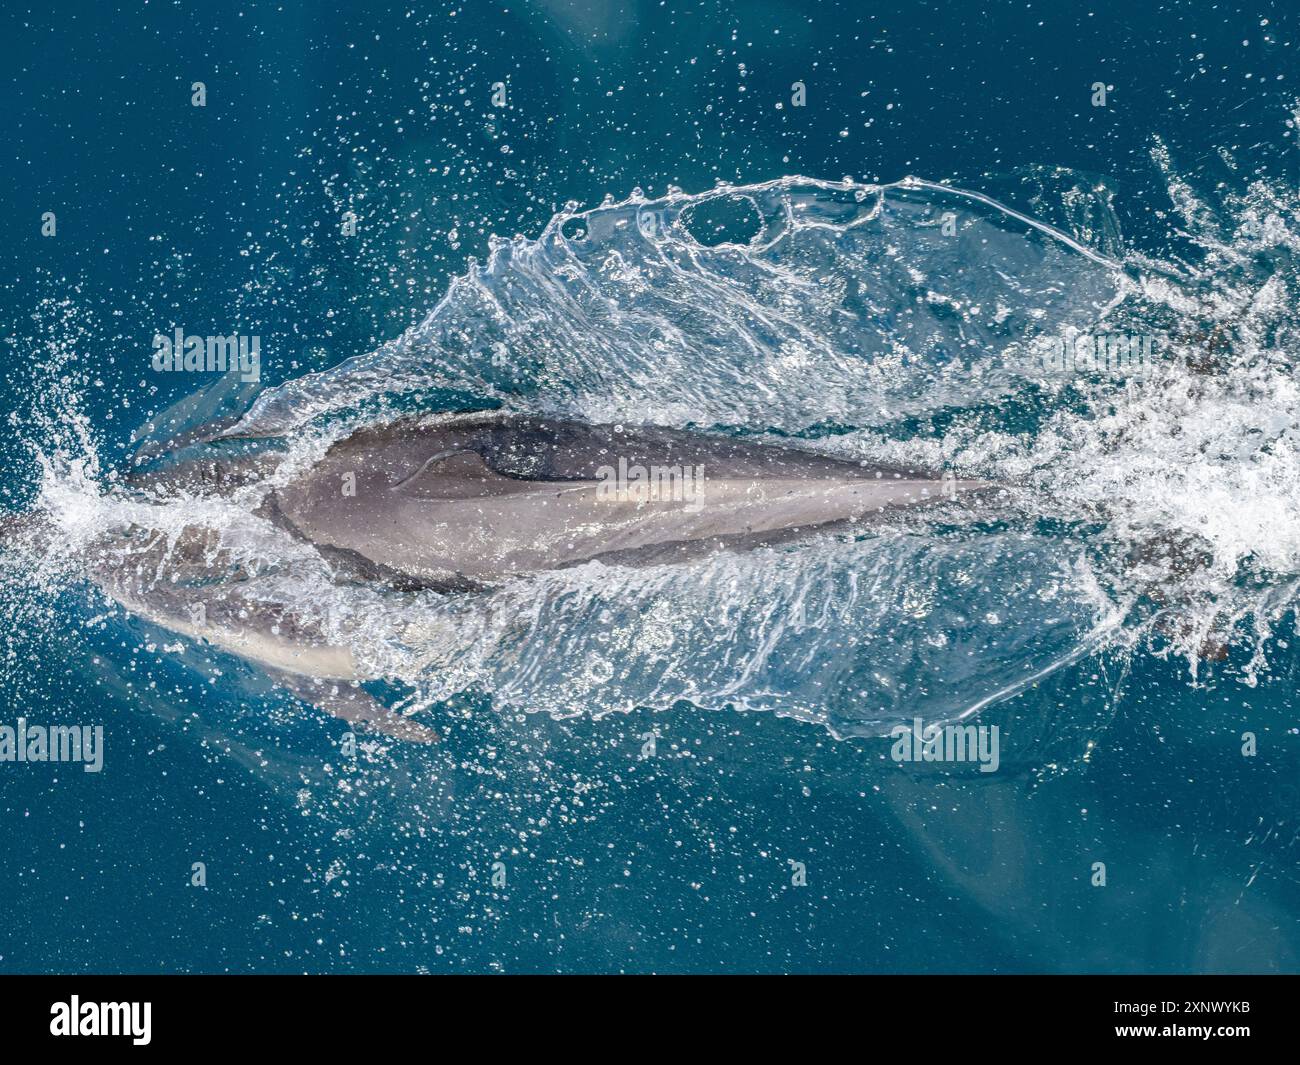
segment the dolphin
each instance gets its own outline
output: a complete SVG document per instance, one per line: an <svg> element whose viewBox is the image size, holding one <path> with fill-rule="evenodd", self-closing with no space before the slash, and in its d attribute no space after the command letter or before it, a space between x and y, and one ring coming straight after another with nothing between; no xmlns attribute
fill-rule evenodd
<svg viewBox="0 0 1300 1065"><path fill-rule="evenodd" d="M409 585L449 589L483 587L510 576L598 561L626 565L657 563L796 538L815 528L872 521L893 510L933 505L960 492L988 488L984 482L944 478L928 472L860 463L793 447L660 427L600 425L496 412L406 419L358 430L332 445L320 459L287 481L274 479L275 457L243 459L237 467L205 453L162 471L134 478L134 483L161 491L224 492L262 478L272 483L259 512L347 569Z"/></svg>
<svg viewBox="0 0 1300 1065"><path fill-rule="evenodd" d="M174 453L161 467L129 473L123 481L144 500L183 496L247 500L253 517L269 521L323 557L340 580L381 582L398 589L473 592L516 576L586 564L627 565L669 564L717 551L738 551L789 541L815 530L880 521L889 514L941 505L958 493L985 490L988 484L924 471L859 463L793 446L656 426L599 425L532 415L472 412L406 418L354 430L305 465L269 448L231 457L227 440L213 439ZM223 562L219 529L191 528L167 541L144 527L137 507L130 530L116 530L88 566L91 577L125 609L174 632L206 640L258 665L301 698L338 716L399 738L427 742L437 737L432 730L386 708L357 686L364 677L350 649L332 645L317 625L250 600Z"/></svg>

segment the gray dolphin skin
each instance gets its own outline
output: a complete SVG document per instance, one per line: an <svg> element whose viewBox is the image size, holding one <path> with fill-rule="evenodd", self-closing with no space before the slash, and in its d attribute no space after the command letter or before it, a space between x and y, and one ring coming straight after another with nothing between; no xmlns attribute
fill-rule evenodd
<svg viewBox="0 0 1300 1065"><path fill-rule="evenodd" d="M232 497L236 489L253 487L255 513L316 548L341 579L383 582L405 590L428 588L473 591L514 576L593 562L618 565L664 564L719 550L742 550L797 538L810 530L877 521L890 512L934 505L955 492L986 489L984 482L944 480L930 473L856 463L792 447L666 428L601 425L499 413L415 417L360 429L329 447L312 465L289 472L284 454L272 451L230 458L222 441L188 448L163 469L131 475L126 483L163 498L173 494ZM326 711L398 738L426 742L436 738L432 730L386 708L355 685L364 679L350 650L331 645L317 626L244 598L237 580L222 581L218 532L190 527L180 541L160 545L160 537L137 526L113 538L113 547L87 563L91 578L129 611L183 635L207 641L259 665L294 694Z"/></svg>
<svg viewBox="0 0 1300 1065"><path fill-rule="evenodd" d="M479 414L397 422L357 432L337 444L307 473L269 493L265 513L324 552L425 586L446 587L487 584L511 575L560 568L597 560L624 565L659 563L721 549L740 549L793 538L813 528L870 520L890 510L936 503L945 493L979 487L976 481L943 481L931 474L859 464L794 448L662 428L597 426L532 417Z"/></svg>

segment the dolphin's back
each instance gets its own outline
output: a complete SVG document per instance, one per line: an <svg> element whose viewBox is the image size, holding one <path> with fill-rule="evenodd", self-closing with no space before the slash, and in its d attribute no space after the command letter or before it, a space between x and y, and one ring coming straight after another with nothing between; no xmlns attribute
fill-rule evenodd
<svg viewBox="0 0 1300 1065"><path fill-rule="evenodd" d="M560 481L598 480L600 469L623 458L631 465L707 465L711 474L720 477L771 478L781 476L834 478L848 476L926 477L917 471L870 466L795 448L684 430L650 426L597 425L533 416L478 414L399 421L359 430L333 446L330 456L383 456L380 461L394 469L440 452L468 450L479 454L490 469L505 476L531 480Z"/></svg>
<svg viewBox="0 0 1300 1065"><path fill-rule="evenodd" d="M776 479L782 477L831 479L864 475L858 464L793 448L661 427L597 425L526 418L515 420L503 419L483 430L482 455L489 466L502 474L533 479L561 481L598 479L599 471L621 458L630 466L705 466L710 476L718 478ZM889 475L907 476L903 471L889 471Z"/></svg>
<svg viewBox="0 0 1300 1065"><path fill-rule="evenodd" d="M922 473L862 465L793 448L665 428L604 426L542 418L490 414L405 421L359 431L334 445L308 473L275 490L269 506L285 525L322 548L420 582L489 581L509 574L557 568L601 558L622 563L653 560L722 547L744 547L837 522L862 520L889 508L933 502L939 495L939 481Z"/></svg>

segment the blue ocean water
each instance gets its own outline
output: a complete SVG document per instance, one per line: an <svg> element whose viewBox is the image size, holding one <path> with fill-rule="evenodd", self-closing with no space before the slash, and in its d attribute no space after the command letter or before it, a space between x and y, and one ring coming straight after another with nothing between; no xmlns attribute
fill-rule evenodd
<svg viewBox="0 0 1300 1065"><path fill-rule="evenodd" d="M488 405L798 440L838 454L944 463L1012 486L1024 518L939 534L915 528L646 576L602 573L510 586L478 599L380 605L361 593L332 605L445 736L438 747L340 746L347 726L298 704L252 667L122 614L65 564L5 570L4 719L105 726L104 769L0 762L0 885L15 914L0 943L5 971L1296 971L1299 940L1295 588L1300 568L1296 305L1300 224L1296 30L1285 5L933 5L550 3L511 6L225 5L8 12L4 135L5 507L64 501L70 539L115 499L113 476L136 447L223 417L295 439L386 411ZM1152 381L1041 386L1006 357L1018 340L1099 321L1209 355L1199 373L1168 367ZM196 391L193 376L152 372L150 338L177 328L260 336L262 380ZM1002 737L1000 768L894 762L888 725L975 709ZM1205 565L1159 573L1159 595L1137 590L1126 549L1194 536ZM949 209L966 235L955 246L942 238Z"/></svg>

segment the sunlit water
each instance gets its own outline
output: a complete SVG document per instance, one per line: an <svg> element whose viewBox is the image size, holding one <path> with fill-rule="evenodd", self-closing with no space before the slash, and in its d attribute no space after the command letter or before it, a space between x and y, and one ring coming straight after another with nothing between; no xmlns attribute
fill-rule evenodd
<svg viewBox="0 0 1300 1065"><path fill-rule="evenodd" d="M111 396L77 356L96 327L75 298L45 300L35 313L43 348L6 457L27 487L20 502L54 521L52 547L3 554L4 678L15 708L109 722L110 759L102 780L63 767L5 806L26 858L5 868L14 892L31 901L80 886L67 937L22 932L0 954L14 968L381 968L1199 969L1296 968L1295 604L1300 574L1299 196L1293 184L1259 176L1231 192L1201 188L1157 137L1147 151L1183 244L1177 256L1141 251L1123 239L1111 188L1061 170L1031 209L922 179L880 185L799 177L565 207L532 238L495 239L413 326L373 350L253 392L220 385L157 414L128 387ZM106 444L105 412L140 429L130 447L153 462L171 445L232 448L270 438L290 453L284 477L356 427L402 414L491 406L610 423L666 425L786 443L864 461L913 463L999 484L1001 493L868 528L816 533L794 544L641 569L601 564L507 580L480 593L403 593L341 581L314 552L253 516L261 488L222 501L154 497L122 486L123 449ZM309 711L248 664L134 618L95 587L84 566L90 544L133 521L174 540L188 526L221 530L220 578L242 566L241 595L319 624L363 663L375 695L445 734L433 750L369 737L354 757L339 749L346 725ZM892 763L889 729L915 719L998 724L1004 746L999 771ZM1156 356L1138 372L1046 372L1043 352L1082 336L1156 337ZM89 930L137 918L158 891L168 920L116 945ZM186 895L191 859L212 869L208 890ZM1242 758L1243 732L1259 734L1262 756ZM1108 864L1108 887L1090 885L1095 861ZM145 582L176 577L167 555ZM146 839L131 827L153 809Z"/></svg>

